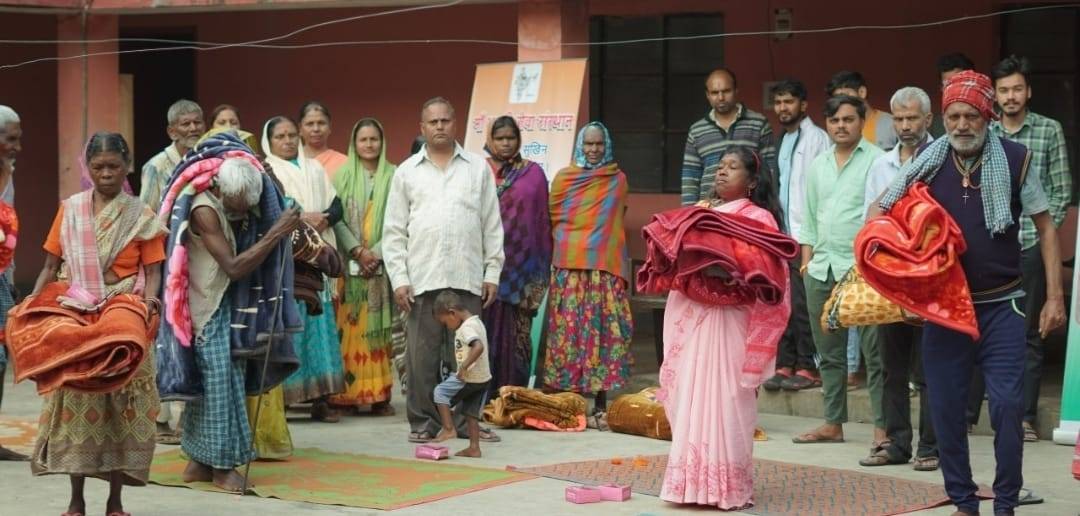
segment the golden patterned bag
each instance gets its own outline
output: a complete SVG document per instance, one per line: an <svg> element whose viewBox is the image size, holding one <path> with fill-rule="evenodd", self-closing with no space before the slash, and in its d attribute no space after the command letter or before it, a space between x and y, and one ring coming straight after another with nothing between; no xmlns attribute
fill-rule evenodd
<svg viewBox="0 0 1080 516"><path fill-rule="evenodd" d="M839 329L860 326L870 326L904 322L916 324L920 323L920 318L905 311L872 288L864 279L854 265L834 287L830 296L824 306L820 323L824 332L830 333Z"/></svg>

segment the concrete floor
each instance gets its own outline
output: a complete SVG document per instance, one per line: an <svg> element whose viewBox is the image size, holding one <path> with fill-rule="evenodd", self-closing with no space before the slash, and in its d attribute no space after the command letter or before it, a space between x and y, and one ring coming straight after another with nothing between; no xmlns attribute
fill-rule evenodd
<svg viewBox="0 0 1080 516"><path fill-rule="evenodd" d="M565 482L539 478L394 511L393 514L470 514L474 515L551 514L657 515L695 513L698 509L680 508L653 497L635 494L628 502L577 506L563 501ZM483 446L484 459L457 459L460 463L501 469L508 465L530 466L569 461L667 453L668 442L592 430L574 435L522 430L500 430L504 442ZM378 514L383 512L209 493L152 486L124 489L125 508L137 515L183 516L192 515L208 516L227 515L235 516L361 514ZM335 425L311 423L297 413L290 426L296 446L401 458L410 457L414 446L406 442L407 427L401 415L390 418L351 417ZM755 454L761 458L864 471L856 462L865 455L871 434L869 425L851 423L846 428L848 443L828 446L792 445L789 437L817 425L817 419L764 414L760 421L772 440L756 445ZM1068 473L1073 449L1042 441L1025 447L1025 476L1027 485L1046 498L1047 503L1020 510L1020 514L1075 515L1080 511L1080 485ZM27 463L0 462L0 515L56 515L66 510L68 483L66 476L32 478ZM9 372L3 410L3 416L31 419L36 417L41 404L30 382L12 387ZM988 484L993 481L992 437L974 436L971 441L973 466L978 482ZM906 466L874 468L873 473L939 483L940 472L919 473ZM106 484L91 479L87 485L87 500L91 514L102 514L107 493ZM949 515L952 508L941 508L921 514ZM399 414L404 414L403 400L394 400ZM983 503L984 511L991 511L989 503ZM451 447L464 446L460 440Z"/></svg>

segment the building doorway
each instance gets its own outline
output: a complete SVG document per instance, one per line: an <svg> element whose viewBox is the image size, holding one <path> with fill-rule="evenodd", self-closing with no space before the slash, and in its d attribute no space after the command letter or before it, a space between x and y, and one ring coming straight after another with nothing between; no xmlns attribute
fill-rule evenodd
<svg viewBox="0 0 1080 516"><path fill-rule="evenodd" d="M122 107L121 128L130 128L131 134L135 173L130 177L132 187L136 192L140 191L140 170L147 161L170 143L166 132L168 107L177 100L184 98L196 101L196 66L195 51L190 49L156 52L141 52L121 54L119 61L119 70L122 77L122 87L126 84L131 93L121 100L130 104ZM142 38L165 39L190 42L195 40L195 28L158 30L152 29L120 29L121 38ZM184 46L184 43L126 42L120 44L120 50L137 50L155 48Z"/></svg>

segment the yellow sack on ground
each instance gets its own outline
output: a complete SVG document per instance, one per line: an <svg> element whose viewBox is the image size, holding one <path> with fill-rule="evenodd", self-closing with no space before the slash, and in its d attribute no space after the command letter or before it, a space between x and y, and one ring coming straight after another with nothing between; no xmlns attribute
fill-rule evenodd
<svg viewBox="0 0 1080 516"><path fill-rule="evenodd" d="M671 429L662 405L656 400L655 393L658 387L649 387L638 393L620 396L612 403L607 412L607 424L612 431L664 440L671 440L672 436Z"/></svg>

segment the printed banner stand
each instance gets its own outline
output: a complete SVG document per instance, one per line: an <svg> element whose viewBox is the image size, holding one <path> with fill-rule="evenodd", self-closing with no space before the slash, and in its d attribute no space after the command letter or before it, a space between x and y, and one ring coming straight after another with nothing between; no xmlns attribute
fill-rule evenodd
<svg viewBox="0 0 1080 516"><path fill-rule="evenodd" d="M1075 447L1080 431L1080 290L1080 266L1074 268L1071 316L1068 325L1065 363L1059 426L1054 430L1053 439L1056 443ZM1080 239L1078 239L1076 256L1080 256Z"/></svg>
<svg viewBox="0 0 1080 516"><path fill-rule="evenodd" d="M482 155L490 124L496 118L503 115L513 115L522 132L521 153L523 158L536 162L545 170L549 182L559 170L569 165L575 140L587 61L583 58L556 61L536 62L516 62L481 64L477 66L464 145L466 150Z"/></svg>
<svg viewBox="0 0 1080 516"><path fill-rule="evenodd" d="M478 64L474 82L464 146L467 151L483 155L489 127L494 119L504 115L513 116L522 132L521 153L523 158L537 163L545 170L549 183L559 170L569 165L572 158L582 96L587 59L570 59L558 61ZM532 359L530 366L529 388L535 387L539 348L546 312L546 295L531 328Z"/></svg>

